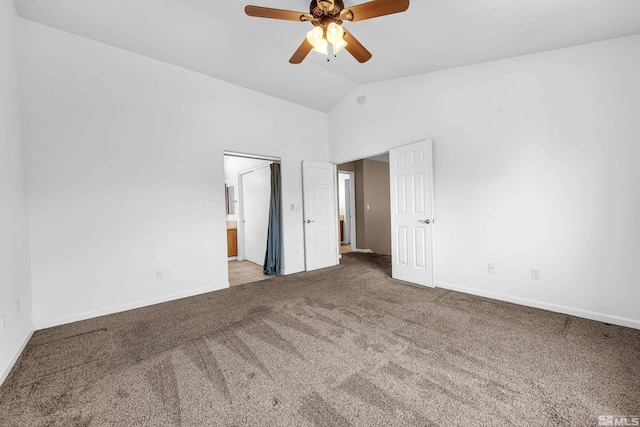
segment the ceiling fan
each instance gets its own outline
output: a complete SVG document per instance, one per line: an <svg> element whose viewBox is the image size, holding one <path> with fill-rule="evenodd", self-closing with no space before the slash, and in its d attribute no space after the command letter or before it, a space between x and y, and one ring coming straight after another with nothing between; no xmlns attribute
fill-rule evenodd
<svg viewBox="0 0 640 427"><path fill-rule="evenodd" d="M309 13L247 5L244 12L249 16L274 19L310 22L314 27L288 62L299 65L312 50L328 55L328 44L333 46L334 55L345 49L361 63L368 61L373 56L353 35L342 27L343 21L350 21L354 22L406 11L409 6L409 0L375 0L350 7L345 7L342 0L312 0Z"/></svg>

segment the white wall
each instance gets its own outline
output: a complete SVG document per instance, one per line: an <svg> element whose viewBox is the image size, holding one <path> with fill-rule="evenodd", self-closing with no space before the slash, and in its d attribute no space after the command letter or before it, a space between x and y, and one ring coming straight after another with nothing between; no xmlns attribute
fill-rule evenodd
<svg viewBox="0 0 640 427"><path fill-rule="evenodd" d="M327 133L307 130L327 128L327 115L148 58L21 19L20 26L21 69L23 80L23 101L31 241L34 320L38 328L227 286L227 268L223 149L282 157L283 205L301 205L301 160L328 161ZM304 270L302 214L284 209L284 253L286 274ZM164 280L156 280L156 270L163 270Z"/></svg>
<svg viewBox="0 0 640 427"><path fill-rule="evenodd" d="M33 330L31 311L31 300L28 229L27 222L27 201L25 189L24 160L20 114L18 67L16 39L16 17L13 0L0 0L0 315L4 316L4 331L0 330L0 384L3 382ZM21 308L19 314L17 304L19 299Z"/></svg>
<svg viewBox="0 0 640 427"><path fill-rule="evenodd" d="M436 280L442 286L631 326L640 327L640 181L640 35L608 41L362 86L329 113L332 160L341 162L383 151L418 140L430 138L434 139L436 238ZM530 268L540 268L542 281L530 280ZM496 274L487 273L487 262L497 263ZM356 97L366 94L367 104L357 106Z"/></svg>

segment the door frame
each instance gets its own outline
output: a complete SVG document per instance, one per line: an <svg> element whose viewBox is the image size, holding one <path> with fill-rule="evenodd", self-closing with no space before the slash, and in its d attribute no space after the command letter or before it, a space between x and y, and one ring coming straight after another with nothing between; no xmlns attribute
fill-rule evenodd
<svg viewBox="0 0 640 427"><path fill-rule="evenodd" d="M353 211L352 220L352 252L370 253L373 252L367 249L358 249L356 243L356 217L355 194L356 190L355 183L355 171L337 171L340 173L348 173L352 174L351 198L353 202L352 207ZM343 161L335 162L334 163L336 170L339 164L349 163L389 153L390 150L398 147L393 147L388 150L381 151ZM336 197L337 199L338 187L338 183L336 183ZM338 240L338 252L340 249L340 243ZM337 219L339 219L339 211L338 213ZM340 260L342 257L340 254Z"/></svg>
<svg viewBox="0 0 640 427"><path fill-rule="evenodd" d="M339 175L342 174L349 175L349 185L350 195L349 200L345 199L345 203L349 205L351 214L350 223L350 239L352 250L352 252L355 252L357 248L356 243L356 222L355 195L355 171L344 171L338 170L338 185L339 183ZM339 193L339 186L338 191Z"/></svg>
<svg viewBox="0 0 640 427"><path fill-rule="evenodd" d="M240 220L243 219L243 208L242 203L240 171L238 174L238 192L237 196L238 200L237 211L237 231L238 255L235 260L241 261L244 260L244 223ZM223 162L223 181L226 182L225 157L235 157L248 159L261 160L273 163L278 163L282 165L282 161L280 157L256 154L245 153L229 150L223 150L222 156ZM282 220L283 236L285 233L285 221L283 216ZM228 243L226 239L224 241L225 246L224 253L228 253L226 247ZM242 226L242 245L240 236L241 230L239 230ZM283 238L282 249L284 254L284 239ZM283 269L285 265L284 257L282 261ZM260 165L251 169L262 167L264 165ZM225 216L225 229L226 227L226 214ZM242 171L243 174L250 170ZM228 256L225 260L229 261ZM241 250L240 246L242 246L242 254Z"/></svg>

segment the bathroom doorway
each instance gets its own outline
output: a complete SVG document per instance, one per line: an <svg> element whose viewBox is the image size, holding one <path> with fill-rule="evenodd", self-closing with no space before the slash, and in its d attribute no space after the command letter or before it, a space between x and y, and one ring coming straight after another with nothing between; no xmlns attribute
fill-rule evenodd
<svg viewBox="0 0 640 427"><path fill-rule="evenodd" d="M267 243L270 224L270 206L272 195L271 185L272 164L281 162L279 158L239 153L224 152L225 186L227 197L227 235L229 278L229 285L234 286L264 280L270 278L265 273L265 258L267 251Z"/></svg>

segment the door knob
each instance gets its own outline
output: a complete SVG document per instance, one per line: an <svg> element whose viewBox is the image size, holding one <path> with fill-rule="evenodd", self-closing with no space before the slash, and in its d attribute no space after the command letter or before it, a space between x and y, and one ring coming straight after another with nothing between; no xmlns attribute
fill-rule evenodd
<svg viewBox="0 0 640 427"><path fill-rule="evenodd" d="M420 220L418 221L426 224L430 224L431 223L430 219L425 219L427 220Z"/></svg>
<svg viewBox="0 0 640 427"><path fill-rule="evenodd" d="M305 221L307 222L305 223L311 223L316 221L310 220L309 219Z"/></svg>

